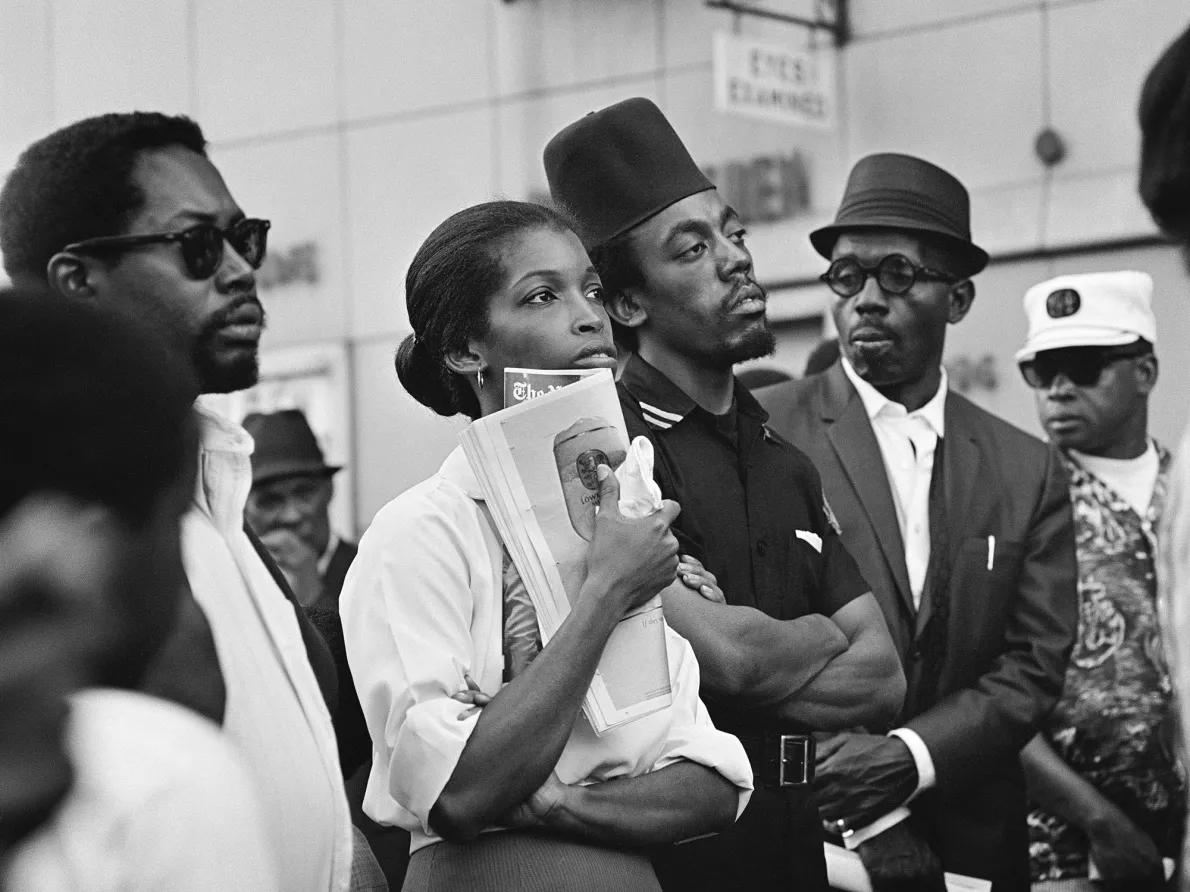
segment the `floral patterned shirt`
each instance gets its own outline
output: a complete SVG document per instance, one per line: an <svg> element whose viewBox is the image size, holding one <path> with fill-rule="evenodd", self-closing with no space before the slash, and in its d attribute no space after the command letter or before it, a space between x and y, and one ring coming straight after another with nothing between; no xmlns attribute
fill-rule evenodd
<svg viewBox="0 0 1190 892"><path fill-rule="evenodd" d="M1143 829L1166 857L1176 857L1180 850L1185 788L1175 753L1175 724L1170 677L1163 654L1157 613L1155 569L1155 530L1164 505L1171 462L1169 451L1159 446L1159 470L1152 499L1144 518L1109 486L1064 453L1074 511L1080 607L1078 632L1066 674L1063 695L1042 730L1055 752ZM1079 828L1033 804L1028 818L1033 881L1087 877L1089 841Z"/></svg>

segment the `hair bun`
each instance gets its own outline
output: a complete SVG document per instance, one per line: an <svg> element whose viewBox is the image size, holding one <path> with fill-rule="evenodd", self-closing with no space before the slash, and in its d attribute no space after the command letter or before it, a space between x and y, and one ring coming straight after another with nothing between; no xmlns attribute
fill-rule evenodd
<svg viewBox="0 0 1190 892"><path fill-rule="evenodd" d="M441 363L429 352L424 343L411 333L399 345L394 360L394 365L401 384L412 397L438 414L448 418L461 412L449 380L450 374Z"/></svg>

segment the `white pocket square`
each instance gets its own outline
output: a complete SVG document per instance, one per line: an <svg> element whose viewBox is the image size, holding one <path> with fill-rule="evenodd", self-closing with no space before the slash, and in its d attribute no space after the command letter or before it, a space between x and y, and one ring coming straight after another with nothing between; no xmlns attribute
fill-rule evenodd
<svg viewBox="0 0 1190 892"><path fill-rule="evenodd" d="M796 530L795 533L798 538L806 542L811 546L820 554L822 550L822 541L820 536L810 531L800 530Z"/></svg>

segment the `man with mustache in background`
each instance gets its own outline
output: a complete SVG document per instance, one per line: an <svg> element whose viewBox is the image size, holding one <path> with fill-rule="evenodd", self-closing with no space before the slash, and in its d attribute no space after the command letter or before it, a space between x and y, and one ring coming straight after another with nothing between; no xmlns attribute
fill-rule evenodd
<svg viewBox="0 0 1190 892"><path fill-rule="evenodd" d="M255 271L264 258L268 221L245 217L208 155L201 128L188 118L137 112L87 118L52 133L25 149L0 193L0 244L7 273L18 285L50 286L52 299L112 305L158 326L193 359L203 393L225 393L253 386L258 376L258 346L265 317L256 293ZM280 888L302 892L339 892L348 888L352 864L352 833L326 697L335 697L334 667L325 643L302 614L278 569L244 525L244 505L251 483L252 439L243 429L200 404L195 405L200 428L199 473L193 503L182 524L182 547L188 587L189 618L177 626L148 689L201 710L219 722L251 770L262 809L264 832L279 870Z"/></svg>
<svg viewBox="0 0 1190 892"><path fill-rule="evenodd" d="M772 353L776 342L766 319L766 294L756 281L740 218L703 175L660 110L647 99L630 99L589 115L559 132L545 149L545 166L553 198L572 216L602 280L607 308L621 346L630 349L620 382L621 401L630 436L646 435L656 450L655 477L665 497L680 501L682 513L673 527L681 548L680 581L662 593L667 622L691 643L700 664L702 695L717 727L741 738L757 779L752 801L735 826L720 835L655 851L652 861L664 890L826 890L821 823L808 785L813 771L813 730L888 723L900 708L905 682L878 605L836 532L817 474L805 456L766 428L767 415L733 375L733 364Z"/></svg>
<svg viewBox="0 0 1190 892"><path fill-rule="evenodd" d="M882 154L862 158L853 168L834 224L811 233L812 245L832 263L822 279L836 295L832 308L841 348L841 360L822 373L758 392L776 430L812 457L842 527L842 539L872 586L893 635L908 684L904 708L889 735L844 732L819 745L815 788L823 815L863 857L876 888L938 889L943 870L990 880L995 892L1029 890L1026 806L1019 750L1033 737L1060 694L1076 625L1075 559L1071 507L1060 458L1046 446L949 390L942 360L947 326L963 321L976 295L970 278L986 266L988 255L971 242L968 192L954 176L927 161L906 155Z"/></svg>

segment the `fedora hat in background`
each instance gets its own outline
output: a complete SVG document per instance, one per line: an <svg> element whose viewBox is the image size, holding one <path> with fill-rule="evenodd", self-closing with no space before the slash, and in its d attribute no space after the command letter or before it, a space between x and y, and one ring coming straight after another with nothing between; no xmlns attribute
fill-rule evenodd
<svg viewBox="0 0 1190 892"><path fill-rule="evenodd" d="M318 475L329 476L339 471L340 467L327 465L321 448L305 416L300 410L292 409L269 413L252 413L245 417L242 424L255 441L255 449L252 458L253 485L281 478L302 475Z"/></svg>
<svg viewBox="0 0 1190 892"><path fill-rule="evenodd" d="M701 171L660 109L650 100L638 97L623 101L578 119L555 135L544 149L543 160L552 199L573 218L584 246L589 250L636 226L685 197L716 187Z"/></svg>
<svg viewBox="0 0 1190 892"><path fill-rule="evenodd" d="M843 233L860 229L883 229L931 235L954 251L959 265L954 272L964 278L976 274L988 264L988 254L971 241L969 195L961 182L945 170L925 160L903 154L884 153L865 156L851 170L834 223L810 233L812 246L824 257L830 259L836 241Z"/></svg>

